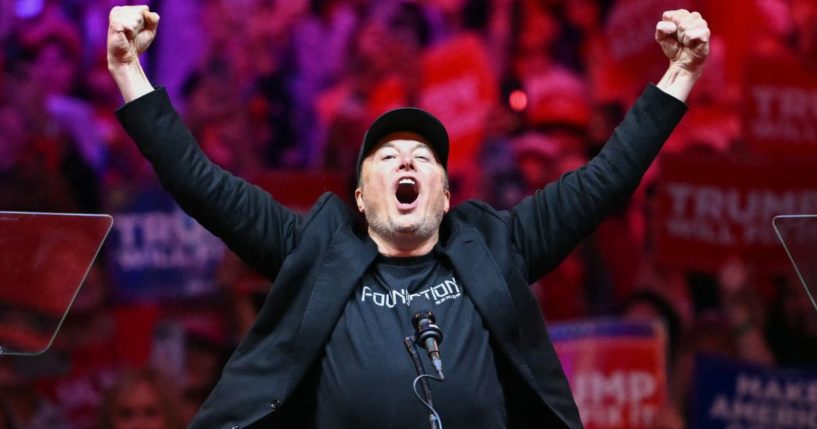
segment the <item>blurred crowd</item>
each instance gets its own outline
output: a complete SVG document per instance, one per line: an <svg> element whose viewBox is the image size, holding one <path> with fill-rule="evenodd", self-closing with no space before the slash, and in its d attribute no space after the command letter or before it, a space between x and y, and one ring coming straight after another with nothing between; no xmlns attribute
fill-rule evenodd
<svg viewBox="0 0 817 429"><path fill-rule="evenodd" d="M453 199L479 198L506 209L526 195L584 163L598 151L645 84L659 79L664 62L647 61L635 71L616 63L615 52L635 43L616 12L637 3L624 0L200 0L188 2L165 0L151 2L162 17L156 44L145 60L153 85L165 85L204 151L223 168L250 180L270 172L334 172L350 196L357 150L366 127L379 112L397 105L438 106L453 135L451 182ZM249 327L269 285L227 253L217 272L218 294L157 302L119 302L104 257L94 265L50 352L35 358L0 358L0 428L177 428L189 421L215 382L223 362ZM664 266L655 259L650 223L656 172L653 168L636 194L616 208L610 218L557 268L533 288L548 321L561 321L613 315L662 321L667 330L669 401L655 427L687 428L694 355L711 353L782 367L817 368L817 314L791 271L760 272L741 258L731 258L718 269L705 272ZM109 213L123 195L154 183L151 170L113 116L122 101L108 73L105 52L107 13L122 0L0 1L0 210ZM743 26L731 22L733 2L690 0L682 4L701 11L713 30L713 52L704 76L689 101L690 113L666 147L666 153L692 152L747 158L755 156L745 142L740 107L745 100L741 62L762 55L786 55L800 60L807 69L817 73L817 0L749 0L740 4ZM461 57L477 88L435 90L435 75L459 71L434 68ZM673 1L643 1L644 8L672 8ZM652 40L657 14L639 37ZM478 94L457 104L451 97L468 90ZM137 325L148 322L157 328L145 334Z"/></svg>

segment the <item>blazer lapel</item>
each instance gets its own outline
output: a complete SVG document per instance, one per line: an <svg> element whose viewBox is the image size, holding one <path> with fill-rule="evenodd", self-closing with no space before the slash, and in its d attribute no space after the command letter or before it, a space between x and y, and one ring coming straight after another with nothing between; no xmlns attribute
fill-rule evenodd
<svg viewBox="0 0 817 429"><path fill-rule="evenodd" d="M442 253L448 257L456 274L461 281L463 287L481 316L493 339L518 373L533 390L548 408L555 411L550 400L545 398L530 367L527 363L521 346L519 324L515 309L516 307L503 275L487 246L474 228L464 227L452 235L448 244L442 248ZM563 421L567 421L558 412L554 411Z"/></svg>
<svg viewBox="0 0 817 429"><path fill-rule="evenodd" d="M506 283L495 261L491 257L488 249L480 237L473 228L465 227L455 233L441 252L450 259L457 276L462 282L464 288L480 314L491 334L504 349L516 364L521 355L519 351L519 336L518 321L514 312L514 304Z"/></svg>
<svg viewBox="0 0 817 429"><path fill-rule="evenodd" d="M320 274L311 292L295 342L294 351L294 362L305 363L311 362L326 342L342 312L349 298L365 271L378 255L377 246L369 239L362 239L354 234L350 228L342 227L336 231L325 258L323 260ZM296 376L294 380L299 380L301 376Z"/></svg>

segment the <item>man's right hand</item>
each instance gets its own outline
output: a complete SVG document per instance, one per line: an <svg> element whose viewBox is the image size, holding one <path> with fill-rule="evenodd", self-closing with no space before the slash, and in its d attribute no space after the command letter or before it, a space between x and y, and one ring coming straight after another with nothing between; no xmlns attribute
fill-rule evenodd
<svg viewBox="0 0 817 429"><path fill-rule="evenodd" d="M107 55L108 67L122 94L125 101L128 102L152 91L153 88L142 70L139 60L139 55L146 51L155 37L160 16L155 12L151 12L147 6L122 6L112 8L109 17L109 26L107 40Z"/></svg>
<svg viewBox="0 0 817 429"><path fill-rule="evenodd" d="M160 15L149 10L148 6L121 6L112 8L109 17L109 26L107 40L107 56L109 68L115 68L132 65L138 62L138 57L148 48L155 37Z"/></svg>

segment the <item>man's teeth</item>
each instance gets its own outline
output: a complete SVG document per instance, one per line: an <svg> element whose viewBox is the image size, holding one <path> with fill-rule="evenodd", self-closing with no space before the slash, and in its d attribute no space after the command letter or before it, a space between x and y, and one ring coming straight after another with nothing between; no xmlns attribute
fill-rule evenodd
<svg viewBox="0 0 817 429"><path fill-rule="evenodd" d="M418 187L414 178L406 177L399 179L398 184L396 191L396 196L398 201L402 204L411 204L417 199L418 195Z"/></svg>

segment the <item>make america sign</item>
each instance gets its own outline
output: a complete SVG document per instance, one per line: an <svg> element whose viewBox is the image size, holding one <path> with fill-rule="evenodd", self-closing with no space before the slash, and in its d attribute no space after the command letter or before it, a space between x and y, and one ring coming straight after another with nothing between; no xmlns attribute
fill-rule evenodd
<svg viewBox="0 0 817 429"><path fill-rule="evenodd" d="M696 360L694 395L694 429L804 429L817 427L817 371L786 370L742 363L715 357L699 356Z"/></svg>

